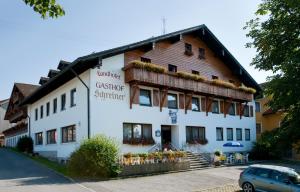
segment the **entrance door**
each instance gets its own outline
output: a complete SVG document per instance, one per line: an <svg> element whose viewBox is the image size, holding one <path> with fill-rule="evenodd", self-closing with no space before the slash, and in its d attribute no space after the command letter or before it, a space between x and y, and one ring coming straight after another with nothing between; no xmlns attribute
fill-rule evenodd
<svg viewBox="0 0 300 192"><path fill-rule="evenodd" d="M162 147L163 151L166 147L166 149L170 149L171 147L170 145L172 140L171 139L172 135L171 137L171 126L163 125L161 127L161 139Z"/></svg>

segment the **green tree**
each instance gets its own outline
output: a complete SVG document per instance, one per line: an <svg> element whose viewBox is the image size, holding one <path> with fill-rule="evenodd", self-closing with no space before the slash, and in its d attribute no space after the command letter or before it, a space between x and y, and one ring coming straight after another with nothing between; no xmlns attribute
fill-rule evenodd
<svg viewBox="0 0 300 192"><path fill-rule="evenodd" d="M55 1L57 0L23 0L26 4L33 8L34 11L40 14L43 19L45 19L49 17L54 18L56 18L60 16L63 16L65 13L64 9Z"/></svg>
<svg viewBox="0 0 300 192"><path fill-rule="evenodd" d="M280 135L282 146L288 147L300 140L300 0L263 0L256 12L256 18L246 23L245 29L249 30L247 36L252 38L252 41L245 46L257 48L257 54L251 64L260 70L271 71L275 74L268 78L267 88L266 86L265 94L272 96L272 100L269 102L269 106L274 110L285 110L287 114L281 127Z"/></svg>

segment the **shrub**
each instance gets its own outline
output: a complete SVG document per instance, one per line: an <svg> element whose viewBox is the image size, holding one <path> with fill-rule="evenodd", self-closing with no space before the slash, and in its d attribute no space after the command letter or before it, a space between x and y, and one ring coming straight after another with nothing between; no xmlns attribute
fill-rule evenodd
<svg viewBox="0 0 300 192"><path fill-rule="evenodd" d="M283 129L277 128L270 131L263 132L261 135L254 144L252 149L249 155L249 158L256 160L262 160L279 159L285 156L287 151L291 147L288 145L286 145L286 140L284 136L285 132L285 130Z"/></svg>
<svg viewBox="0 0 300 192"><path fill-rule="evenodd" d="M22 152L26 152L31 153L33 152L33 141L31 137L25 136L21 138L20 138L17 143L17 149Z"/></svg>
<svg viewBox="0 0 300 192"><path fill-rule="evenodd" d="M116 176L120 171L120 167L117 162L119 149L118 146L114 140L103 135L98 135L88 139L84 140L78 149L72 153L70 158L67 164L67 169L69 174L75 177L88 178L106 178Z"/></svg>

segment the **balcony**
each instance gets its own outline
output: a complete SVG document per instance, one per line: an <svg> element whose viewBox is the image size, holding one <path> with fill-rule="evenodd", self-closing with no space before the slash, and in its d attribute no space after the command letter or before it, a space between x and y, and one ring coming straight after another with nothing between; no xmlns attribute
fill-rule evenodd
<svg viewBox="0 0 300 192"><path fill-rule="evenodd" d="M126 83L143 85L160 88L165 88L178 91L185 92L189 92L206 96L222 98L242 102L247 102L252 100L252 93L241 90L237 88L230 88L214 84L209 81L204 81L206 80L200 81L194 80L181 77L174 73L157 71L159 72L152 71L145 68L138 67L129 64L128 66L124 67L125 75L125 81Z"/></svg>

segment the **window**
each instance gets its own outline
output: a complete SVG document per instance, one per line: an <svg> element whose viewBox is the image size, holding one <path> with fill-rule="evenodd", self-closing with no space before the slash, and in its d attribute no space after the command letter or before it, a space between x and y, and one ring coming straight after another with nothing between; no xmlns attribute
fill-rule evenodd
<svg viewBox="0 0 300 192"><path fill-rule="evenodd" d="M192 70L192 74L199 75L200 75L200 72L195 70Z"/></svg>
<svg viewBox="0 0 300 192"><path fill-rule="evenodd" d="M43 105L41 105L40 108L40 119L44 118L43 117L43 111L44 113L43 109Z"/></svg>
<svg viewBox="0 0 300 192"><path fill-rule="evenodd" d="M200 105L199 98L195 97L193 97L192 100L192 111L200 111Z"/></svg>
<svg viewBox="0 0 300 192"><path fill-rule="evenodd" d="M169 92L168 97L168 108L173 109L177 109L178 107L177 94L170 94Z"/></svg>
<svg viewBox="0 0 300 192"><path fill-rule="evenodd" d="M56 144L56 129L52 130L47 131L47 144Z"/></svg>
<svg viewBox="0 0 300 192"><path fill-rule="evenodd" d="M245 139L246 141L250 141L250 129L245 129Z"/></svg>
<svg viewBox="0 0 300 192"><path fill-rule="evenodd" d="M202 143L206 140L205 135L205 128L203 127L187 126L186 129L186 142L191 143Z"/></svg>
<svg viewBox="0 0 300 192"><path fill-rule="evenodd" d="M53 113L55 114L57 111L57 99L56 97L53 101Z"/></svg>
<svg viewBox="0 0 300 192"><path fill-rule="evenodd" d="M219 101L217 100L213 100L212 105L212 113L219 113Z"/></svg>
<svg viewBox="0 0 300 192"><path fill-rule="evenodd" d="M142 143L145 144L153 144L152 133L152 125L150 124L140 124L128 123L124 123L123 126L123 143L126 144Z"/></svg>
<svg viewBox="0 0 300 192"><path fill-rule="evenodd" d="M143 57L141 57L141 61L147 63L151 63L151 59Z"/></svg>
<svg viewBox="0 0 300 192"><path fill-rule="evenodd" d="M177 66L169 64L168 67L168 71L171 72L175 72L173 73L177 72Z"/></svg>
<svg viewBox="0 0 300 192"><path fill-rule="evenodd" d="M255 102L255 112L261 112L260 103L261 102Z"/></svg>
<svg viewBox="0 0 300 192"><path fill-rule="evenodd" d="M50 110L50 102L47 102L46 107L46 116L49 116Z"/></svg>
<svg viewBox="0 0 300 192"><path fill-rule="evenodd" d="M272 170L271 173L270 177L271 179L276 181L278 182L282 182L282 183L287 180L288 180L288 176L285 174L278 171Z"/></svg>
<svg viewBox="0 0 300 192"><path fill-rule="evenodd" d="M41 132L37 133L35 135L35 144L38 145L42 145L43 143L43 133Z"/></svg>
<svg viewBox="0 0 300 192"><path fill-rule="evenodd" d="M223 141L223 128L221 127L217 127L216 130L216 140L219 141Z"/></svg>
<svg viewBox="0 0 300 192"><path fill-rule="evenodd" d="M236 131L236 139L237 141L241 141L242 139L242 129L241 128L237 128Z"/></svg>
<svg viewBox="0 0 300 192"><path fill-rule="evenodd" d="M199 59L205 59L205 49L203 48L199 48Z"/></svg>
<svg viewBox="0 0 300 192"><path fill-rule="evenodd" d="M72 126L63 127L62 130L62 143L75 142L76 140L76 129L75 125L70 125Z"/></svg>
<svg viewBox="0 0 300 192"><path fill-rule="evenodd" d="M231 115L235 115L235 103L231 103L228 110L228 114Z"/></svg>
<svg viewBox="0 0 300 192"><path fill-rule="evenodd" d="M65 110L66 108L65 109L66 103L66 94L62 94L64 95L61 95L61 111Z"/></svg>
<svg viewBox="0 0 300 192"><path fill-rule="evenodd" d="M246 117L249 117L250 115L250 107L247 105L244 106L244 111L243 115Z"/></svg>
<svg viewBox="0 0 300 192"><path fill-rule="evenodd" d="M233 128L227 128L227 141L233 141Z"/></svg>
<svg viewBox="0 0 300 192"><path fill-rule="evenodd" d="M261 134L262 130L261 123L257 123L256 126L256 134Z"/></svg>
<svg viewBox="0 0 300 192"><path fill-rule="evenodd" d="M255 172L255 176L256 175L260 177L268 178L270 173L270 170L261 168L257 168Z"/></svg>
<svg viewBox="0 0 300 192"><path fill-rule="evenodd" d="M76 106L75 98L76 96L76 88L75 88L71 90L70 93L70 103L71 101L70 106L72 107Z"/></svg>
<svg viewBox="0 0 300 192"><path fill-rule="evenodd" d="M212 79L219 79L218 76L212 75Z"/></svg>
<svg viewBox="0 0 300 192"><path fill-rule="evenodd" d="M38 108L36 108L35 111L35 119L37 122L38 118Z"/></svg>
<svg viewBox="0 0 300 192"><path fill-rule="evenodd" d="M140 89L140 93L139 100L140 105L145 106L152 106L151 99L151 92L150 90Z"/></svg>
<svg viewBox="0 0 300 192"><path fill-rule="evenodd" d="M188 43L185 43L185 54L189 56L193 55L192 49L192 45Z"/></svg>

